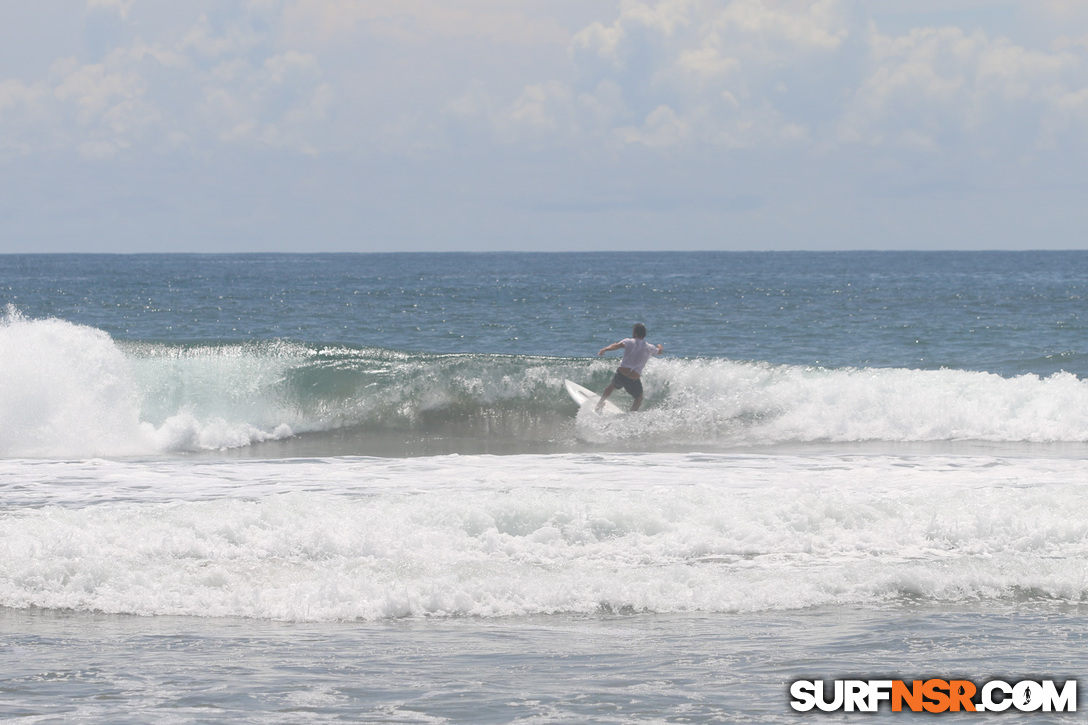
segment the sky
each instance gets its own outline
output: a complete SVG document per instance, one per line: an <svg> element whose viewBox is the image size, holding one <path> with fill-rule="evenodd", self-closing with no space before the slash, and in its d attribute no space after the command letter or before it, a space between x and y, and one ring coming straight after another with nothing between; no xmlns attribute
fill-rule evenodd
<svg viewBox="0 0 1088 725"><path fill-rule="evenodd" d="M307 252L954 249L1085 249L1088 238L1088 1L1075 0L293 0L4 0L0 5L0 252Z"/></svg>

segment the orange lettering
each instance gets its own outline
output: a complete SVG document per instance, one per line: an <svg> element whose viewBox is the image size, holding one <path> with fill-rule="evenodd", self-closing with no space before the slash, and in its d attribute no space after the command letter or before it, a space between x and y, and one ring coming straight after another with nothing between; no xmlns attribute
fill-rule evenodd
<svg viewBox="0 0 1088 725"><path fill-rule="evenodd" d="M972 682L964 680L953 680L949 682L950 704L951 711L959 711L962 704L963 710L973 712L977 710L971 699L976 692L976 687Z"/></svg>
<svg viewBox="0 0 1088 725"><path fill-rule="evenodd" d="M944 712L949 709L949 697L946 693L949 689L949 682L939 679L927 680L923 685L922 690L923 697L929 698L930 702L925 702L923 706L927 712L939 713Z"/></svg>
<svg viewBox="0 0 1088 725"><path fill-rule="evenodd" d="M902 680L897 680L892 682L891 701L891 708L893 712L898 712L902 711L903 702L906 701L909 708L915 712L919 712L923 709L922 686L922 682L917 680L912 682L912 687L908 688Z"/></svg>

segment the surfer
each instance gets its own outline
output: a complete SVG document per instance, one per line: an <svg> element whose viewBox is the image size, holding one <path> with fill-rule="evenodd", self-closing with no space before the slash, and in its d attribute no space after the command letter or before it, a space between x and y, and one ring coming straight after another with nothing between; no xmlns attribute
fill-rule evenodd
<svg viewBox="0 0 1088 725"><path fill-rule="evenodd" d="M634 398L630 409L633 413L638 410L643 398L643 387L640 379L642 370L649 358L663 353L663 345L645 342L646 330L645 324L637 323L633 327L632 337L616 342L599 350L598 357L607 352L624 348L624 354L619 367L611 382L603 392L596 408L598 412L602 409L607 399L617 387L622 388Z"/></svg>

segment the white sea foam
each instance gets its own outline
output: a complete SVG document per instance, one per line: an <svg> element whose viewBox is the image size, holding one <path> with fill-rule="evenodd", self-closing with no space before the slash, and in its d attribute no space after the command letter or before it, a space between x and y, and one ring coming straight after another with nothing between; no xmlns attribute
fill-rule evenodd
<svg viewBox="0 0 1088 725"><path fill-rule="evenodd" d="M1068 373L1006 377L980 371L855 368L830 369L713 359L656 359L645 377L646 402L640 415L609 418L578 411L561 388L566 376L603 389L615 361L480 355L431 355L358 348L323 348L282 341L241 344L170 345L114 341L103 331L58 320L27 320L10 310L0 329L0 457L66 457L146 455L245 447L261 442L349 428L358 429L343 439L360 442L352 453L377 451L388 440L407 444L444 437L495 442L508 451L559 450L620 447L639 450L732 449L807 443L974 441L1029 443L1088 443L1088 383ZM615 401L626 406L627 394L616 392Z"/></svg>
<svg viewBox="0 0 1088 725"><path fill-rule="evenodd" d="M233 369L222 361L230 358L229 351L204 369L201 383L191 386L188 399L168 401L176 407L156 421L148 421L149 409L164 407L156 388L176 378L178 372L160 364L153 376L147 376L142 359L126 354L106 332L56 319L28 320L11 308L0 322L0 456L69 457L104 455L120 456L236 447L292 435L286 414L260 417L253 408L267 407L267 400L250 394L260 380L253 374L254 362L267 368L266 356L249 356ZM208 398L230 402L201 410ZM222 415L225 409L242 415Z"/></svg>
<svg viewBox="0 0 1088 725"><path fill-rule="evenodd" d="M91 452L96 448L122 454L143 451L139 417L139 401L127 360L105 332L57 320L25 320L10 307L6 318L0 322L0 455L49 455L58 451Z"/></svg>
<svg viewBox="0 0 1088 725"><path fill-rule="evenodd" d="M586 440L601 443L619 441L671 442L692 445L746 445L802 442L923 441L1088 442L1088 383L1067 372L1044 377L1025 375L1009 378L980 371L853 368L831 369L718 360L662 361L646 378L647 399L654 402L636 418L611 419L582 414L579 418L579 434Z"/></svg>
<svg viewBox="0 0 1088 725"><path fill-rule="evenodd" d="M950 603L1039 599L1079 602L1088 594L1088 467L1083 460L942 456L754 456L649 454L645 455L457 456L420 459L341 459L233 462L0 462L0 561L0 606L299 620L375 619L410 616L499 616L555 612L634 611L667 612L743 612L910 601Z"/></svg>

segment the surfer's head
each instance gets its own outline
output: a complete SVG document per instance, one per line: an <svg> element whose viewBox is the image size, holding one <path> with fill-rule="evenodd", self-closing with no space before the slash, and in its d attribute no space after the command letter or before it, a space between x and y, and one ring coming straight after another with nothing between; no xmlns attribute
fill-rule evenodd
<svg viewBox="0 0 1088 725"><path fill-rule="evenodd" d="M633 337L637 339L644 339L647 333L645 325L642 323L635 323L633 330Z"/></svg>

